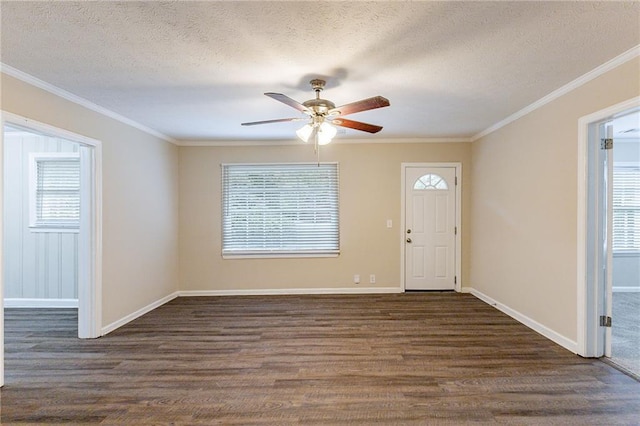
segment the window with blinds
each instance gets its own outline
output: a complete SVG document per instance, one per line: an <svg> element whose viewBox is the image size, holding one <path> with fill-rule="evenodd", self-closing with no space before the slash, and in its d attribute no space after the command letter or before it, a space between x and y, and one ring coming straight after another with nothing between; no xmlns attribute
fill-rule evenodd
<svg viewBox="0 0 640 426"><path fill-rule="evenodd" d="M640 167L614 167L613 176L613 231L612 238L614 251L636 251L640 250Z"/></svg>
<svg viewBox="0 0 640 426"><path fill-rule="evenodd" d="M227 256L294 255L339 255L339 223L338 164L334 163L308 164L222 164L222 254Z"/></svg>
<svg viewBox="0 0 640 426"><path fill-rule="evenodd" d="M30 176L30 227L35 228L41 228L61 230L68 229L78 229L80 218L80 166L78 154L68 153L60 154L54 153L35 153L31 155Z"/></svg>

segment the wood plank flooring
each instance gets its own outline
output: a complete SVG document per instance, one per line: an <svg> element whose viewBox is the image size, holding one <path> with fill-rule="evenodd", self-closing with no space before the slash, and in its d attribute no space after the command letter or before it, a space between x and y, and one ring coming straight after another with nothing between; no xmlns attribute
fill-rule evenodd
<svg viewBox="0 0 640 426"><path fill-rule="evenodd" d="M76 313L62 310L6 310L6 386L0 391L2 424L20 423L117 424L215 424L394 425L407 424L640 425L640 383L600 361L577 357L470 295L451 293L407 293L382 295L341 295L179 298L98 340L76 340Z"/></svg>

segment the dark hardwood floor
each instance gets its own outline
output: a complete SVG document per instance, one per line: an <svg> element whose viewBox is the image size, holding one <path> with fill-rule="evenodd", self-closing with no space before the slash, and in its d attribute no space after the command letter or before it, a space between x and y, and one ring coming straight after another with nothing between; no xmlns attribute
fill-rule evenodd
<svg viewBox="0 0 640 426"><path fill-rule="evenodd" d="M382 295L355 295L179 298L98 340L75 339L77 315L71 310L6 310L6 386L0 391L2 424L20 423L187 424L331 424L513 424L640 425L640 383L598 360L579 358L467 293L410 293Z"/></svg>

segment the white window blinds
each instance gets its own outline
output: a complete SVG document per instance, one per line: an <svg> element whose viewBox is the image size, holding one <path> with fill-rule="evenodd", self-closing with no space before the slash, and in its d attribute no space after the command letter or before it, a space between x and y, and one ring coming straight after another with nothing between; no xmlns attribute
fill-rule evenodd
<svg viewBox="0 0 640 426"><path fill-rule="evenodd" d="M614 167L613 192L613 233L612 237L614 250L640 250L640 168L636 167Z"/></svg>
<svg viewBox="0 0 640 426"><path fill-rule="evenodd" d="M52 156L45 154L32 156L31 199L31 226L47 228L78 228L80 216L80 165L78 155L58 156Z"/></svg>
<svg viewBox="0 0 640 426"><path fill-rule="evenodd" d="M312 164L232 164L222 165L222 199L223 255L330 255L339 253L339 240L338 165L334 163Z"/></svg>

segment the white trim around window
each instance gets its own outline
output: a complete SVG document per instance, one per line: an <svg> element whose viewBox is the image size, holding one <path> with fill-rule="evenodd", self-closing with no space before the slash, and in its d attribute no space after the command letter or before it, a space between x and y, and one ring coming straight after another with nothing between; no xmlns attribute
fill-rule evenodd
<svg viewBox="0 0 640 426"><path fill-rule="evenodd" d="M40 232L75 233L79 232L80 220L80 167L79 154L72 152L42 152L42 153L29 153L29 227L32 232Z"/></svg>
<svg viewBox="0 0 640 426"><path fill-rule="evenodd" d="M272 163L266 164L221 164L222 184L222 258L291 257L334 257L339 255L339 176L337 163Z"/></svg>

